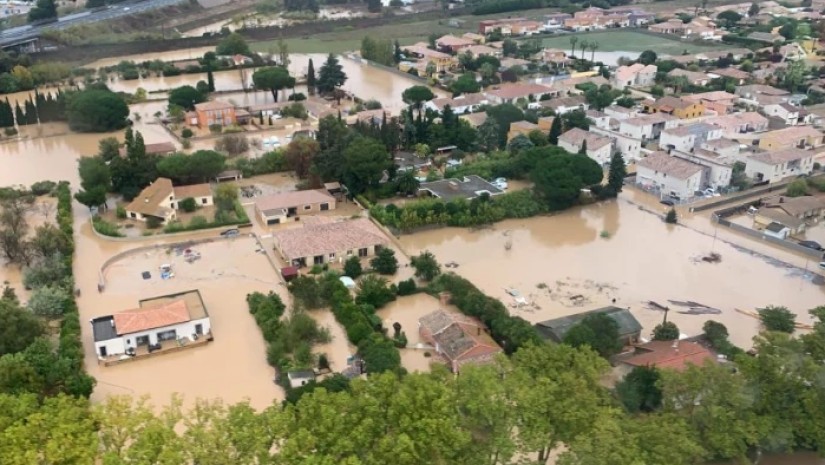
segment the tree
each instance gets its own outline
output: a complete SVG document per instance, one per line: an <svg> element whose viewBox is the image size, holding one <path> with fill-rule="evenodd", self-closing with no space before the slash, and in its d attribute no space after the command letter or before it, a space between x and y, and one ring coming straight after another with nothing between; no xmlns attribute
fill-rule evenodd
<svg viewBox="0 0 825 465"><path fill-rule="evenodd" d="M64 313L69 297L64 289L47 285L36 289L29 300L27 307L36 315L49 318L59 317Z"/></svg>
<svg viewBox="0 0 825 465"><path fill-rule="evenodd" d="M617 152L611 156L610 166L608 176L607 188L610 192L610 196L615 196L622 191L624 180L627 174L627 171L624 158L621 153Z"/></svg>
<svg viewBox="0 0 825 465"><path fill-rule="evenodd" d="M18 87L22 90L29 90L34 88L34 80L32 74L29 69L21 65L17 65L12 68L11 73L17 82Z"/></svg>
<svg viewBox="0 0 825 465"><path fill-rule="evenodd" d="M323 94L327 94L331 93L341 86L346 82L347 78L339 61L331 52L319 71L316 88Z"/></svg>
<svg viewBox="0 0 825 465"><path fill-rule="evenodd" d="M785 195L789 197L799 197L808 195L808 186L806 180L802 179L797 179L789 184L786 191Z"/></svg>
<svg viewBox="0 0 825 465"><path fill-rule="evenodd" d="M278 93L280 90L294 87L295 83L295 78L291 77L287 69L279 66L280 67L272 67L260 68L254 72L252 78L256 89L265 90L269 90L271 93L275 102L278 102Z"/></svg>
<svg viewBox="0 0 825 465"><path fill-rule="evenodd" d="M637 61L642 64L646 65L650 65L655 63L657 59L657 55L654 51L648 50L644 50L640 55Z"/></svg>
<svg viewBox="0 0 825 465"><path fill-rule="evenodd" d="M519 108L512 104L507 103L487 108L487 120L493 119L497 123L499 138L497 147L502 147L506 144L507 136L511 123L524 120L524 113Z"/></svg>
<svg viewBox="0 0 825 465"><path fill-rule="evenodd" d="M440 267L434 255L430 252L425 250L417 256L411 258L411 263L415 270L415 276L426 281L432 281L441 272Z"/></svg>
<svg viewBox="0 0 825 465"><path fill-rule="evenodd" d="M81 157L78 161L78 170L82 188L88 190L98 187L102 187L105 192L109 190L111 186L111 172L109 166L106 162L103 157L98 156L96 157Z"/></svg>
<svg viewBox="0 0 825 465"><path fill-rule="evenodd" d="M488 118L479 126L478 133L478 142L481 147L488 152L497 149L500 145L499 138L500 140L500 127L496 121L492 118Z"/></svg>
<svg viewBox="0 0 825 465"><path fill-rule="evenodd" d="M660 379L659 371L656 367L650 366L637 366L620 382L616 386L616 393L625 408L629 413L646 412L652 412L661 408L662 398L662 394L661 390L657 385Z"/></svg>
<svg viewBox="0 0 825 465"><path fill-rule="evenodd" d="M197 210L198 206L196 201L193 197L188 197L183 199L178 203L178 207L184 211L184 212L191 213Z"/></svg>
<svg viewBox="0 0 825 465"><path fill-rule="evenodd" d="M313 61L310 57L308 62L307 75L307 86L309 95L314 95L316 90L316 79Z"/></svg>
<svg viewBox="0 0 825 465"><path fill-rule="evenodd" d="M34 198L28 194L16 193L0 200L0 250L8 262L28 265L31 259L30 251L26 239L29 229L26 214L31 210Z"/></svg>
<svg viewBox="0 0 825 465"><path fill-rule="evenodd" d="M460 76L450 84L450 89L454 94L475 93L480 91L481 87L476 78L475 74L471 72L467 72Z"/></svg>
<svg viewBox="0 0 825 465"><path fill-rule="evenodd" d="M377 13L381 11L382 9L383 4L382 4L381 0L367 0L367 3L368 11L372 13Z"/></svg>
<svg viewBox="0 0 825 465"><path fill-rule="evenodd" d="M199 150L189 155L180 153L174 154L161 158L157 163L157 173L161 176L170 178L177 183L188 184L202 182L208 182L226 168L226 157L218 152L211 150Z"/></svg>
<svg viewBox="0 0 825 465"><path fill-rule="evenodd" d="M360 137L352 142L343 152L344 162L343 178L348 189L354 195L360 194L370 188L377 187L383 173L392 163L384 145L372 138Z"/></svg>
<svg viewBox="0 0 825 465"><path fill-rule="evenodd" d="M362 273L361 259L357 256L353 255L346 260L344 264L343 270L345 275L353 279L358 278Z"/></svg>
<svg viewBox="0 0 825 465"><path fill-rule="evenodd" d="M416 85L406 89L403 91L402 96L404 103L414 108L421 114L422 104L427 101L432 100L435 96L429 87L420 85Z"/></svg>
<svg viewBox="0 0 825 465"><path fill-rule="evenodd" d="M385 278L371 274L359 278L356 295L356 302L360 304L369 304L375 309L379 309L395 299L395 291L388 286L388 282Z"/></svg>
<svg viewBox="0 0 825 465"><path fill-rule="evenodd" d="M528 137L533 146L537 146L542 147L548 145L549 141L548 140L548 136L539 130L536 129L529 132Z"/></svg>
<svg viewBox="0 0 825 465"><path fill-rule="evenodd" d="M519 134L509 141L507 145L507 150L513 153L517 153L524 150L527 150L535 146L532 142L529 137L523 134Z"/></svg>
<svg viewBox="0 0 825 465"><path fill-rule="evenodd" d="M233 32L222 40L217 46L215 53L222 56L229 56L238 54L251 57L252 53L245 39L237 32Z"/></svg>
<svg viewBox="0 0 825 465"><path fill-rule="evenodd" d="M374 270L380 274L390 275L395 274L398 268L398 262L395 256L395 252L391 248L383 247L377 251L376 256L370 261L370 265Z"/></svg>
<svg viewBox="0 0 825 465"><path fill-rule="evenodd" d="M759 316L762 323L766 330L771 331L775 331L789 333L793 333L795 329L796 315L788 310L786 307L776 306L771 305L764 308L758 309Z"/></svg>
<svg viewBox="0 0 825 465"><path fill-rule="evenodd" d="M558 116L554 117L550 127L549 134L548 138L549 144L554 146L558 145L558 139L562 132L562 118Z"/></svg>
<svg viewBox="0 0 825 465"><path fill-rule="evenodd" d="M0 300L0 356L21 352L27 347L37 338L44 334L44 327L40 320L27 310L19 306L18 302L10 300L4 291L4 298Z"/></svg>
<svg viewBox="0 0 825 465"><path fill-rule="evenodd" d="M574 35L575 36L571 36L569 40L571 45L571 56L575 58L575 51L576 43L577 43L579 39Z"/></svg>
<svg viewBox="0 0 825 465"><path fill-rule="evenodd" d="M393 59L396 64L400 63L403 59L403 55L399 41L396 39L394 42L393 55Z"/></svg>
<svg viewBox="0 0 825 465"><path fill-rule="evenodd" d="M407 170L400 175L396 180L397 188L400 194L409 196L417 193L420 185L419 181L412 170Z"/></svg>
<svg viewBox="0 0 825 465"><path fill-rule="evenodd" d="M394 346L392 341L377 334L373 334L360 342L358 346L358 351L365 363L367 373L378 373L397 370L401 366L400 355L399 351Z"/></svg>
<svg viewBox="0 0 825 465"><path fill-rule="evenodd" d="M37 0L36 5L29 11L28 18L29 22L32 22L57 18L57 7L54 0Z"/></svg>
<svg viewBox="0 0 825 465"><path fill-rule="evenodd" d="M749 8L748 12L748 16L751 17L755 16L759 13L760 9L759 5L755 2L754 1Z"/></svg>
<svg viewBox="0 0 825 465"><path fill-rule="evenodd" d="M67 117L70 129L79 132L109 132L126 126L129 109L122 97L108 90L88 89L73 94L67 105Z"/></svg>
<svg viewBox="0 0 825 465"><path fill-rule="evenodd" d="M534 183L534 192L547 206L552 211L563 210L575 204L582 188L600 183L603 176L602 169L597 162L586 156L573 155L552 147L547 153L553 152L553 156L540 158L529 176Z"/></svg>
<svg viewBox="0 0 825 465"><path fill-rule="evenodd" d="M47 223L36 228L34 237L30 241L29 246L33 259L38 260L42 260L57 254L68 255L72 253L72 245L68 236L60 229L54 225Z"/></svg>
<svg viewBox="0 0 825 465"><path fill-rule="evenodd" d="M315 158L320 151L320 145L316 140L307 138L298 138L291 141L288 145L285 151L285 157L291 168L300 179L305 179L309 174Z"/></svg>
<svg viewBox="0 0 825 465"><path fill-rule="evenodd" d="M214 201L216 206L219 211L234 211L234 205L238 198L238 188L235 184L223 183L216 188L214 196Z"/></svg>
<svg viewBox="0 0 825 465"><path fill-rule="evenodd" d="M667 213L665 217L665 222L669 224L674 224L678 223L678 217L675 208L670 208Z"/></svg>
<svg viewBox="0 0 825 465"><path fill-rule="evenodd" d="M595 313L587 316L569 330L564 337L563 342L573 347L588 346L604 358L608 358L619 352L622 348L622 343L619 338L618 328L618 323L611 317L603 313Z"/></svg>
<svg viewBox="0 0 825 465"><path fill-rule="evenodd" d="M722 25L729 28L734 26L743 18L742 15L732 10L725 10L718 14L716 18L718 21L722 22Z"/></svg>
<svg viewBox="0 0 825 465"><path fill-rule="evenodd" d="M680 335L679 329L675 323L669 321L661 323L654 327L653 334L653 340L660 341L665 341L678 340Z"/></svg>
<svg viewBox="0 0 825 465"><path fill-rule="evenodd" d="M169 93L168 103L170 108L173 106L177 106L189 111L193 110L195 105L206 101L206 95L189 84L172 89Z"/></svg>

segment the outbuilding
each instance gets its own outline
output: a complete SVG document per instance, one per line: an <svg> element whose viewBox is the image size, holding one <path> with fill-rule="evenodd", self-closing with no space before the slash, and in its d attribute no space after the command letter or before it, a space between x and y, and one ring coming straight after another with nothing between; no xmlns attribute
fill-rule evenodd
<svg viewBox="0 0 825 465"><path fill-rule="evenodd" d="M325 190L307 190L279 193L255 199L255 209L263 224L268 225L278 224L297 220L301 214L312 213L334 210L336 205L336 199Z"/></svg>

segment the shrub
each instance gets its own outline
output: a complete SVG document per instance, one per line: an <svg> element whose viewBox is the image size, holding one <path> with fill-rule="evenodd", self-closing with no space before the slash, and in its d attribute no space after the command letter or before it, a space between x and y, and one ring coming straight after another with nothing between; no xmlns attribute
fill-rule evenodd
<svg viewBox="0 0 825 465"><path fill-rule="evenodd" d="M189 230L205 229L211 226L208 221L204 216L196 215L191 218L191 219L189 224L187 228Z"/></svg>
<svg viewBox="0 0 825 465"><path fill-rule="evenodd" d="M370 262L371 267L377 272L381 274L390 275L395 274L398 268L398 262L395 256L394 250L385 247L380 249L374 258Z"/></svg>
<svg viewBox="0 0 825 465"><path fill-rule="evenodd" d="M220 134L223 130L223 126L220 124L211 124L213 125L209 125L209 129L212 134Z"/></svg>
<svg viewBox="0 0 825 465"><path fill-rule="evenodd" d="M288 96L288 101L294 101L298 102L299 101L303 101L307 99L306 95L302 93L296 93Z"/></svg>
<svg viewBox="0 0 825 465"><path fill-rule="evenodd" d="M119 204L116 208L116 217L119 219L126 219L127 217L127 213L124 206L120 205Z"/></svg>
<svg viewBox="0 0 825 465"><path fill-rule="evenodd" d="M794 333L795 327L796 315L789 311L786 307L776 306L769 306L757 310L761 321L766 330L771 331L775 331L789 333Z"/></svg>
<svg viewBox="0 0 825 465"><path fill-rule="evenodd" d="M366 275L359 280L356 302L360 304L368 304L377 309L396 299L396 291L389 287L387 280L381 277L373 275Z"/></svg>
<svg viewBox="0 0 825 465"><path fill-rule="evenodd" d="M424 251L418 256L411 258L412 265L415 269L415 276L427 281L431 281L441 272L440 267L433 254L428 251Z"/></svg>
<svg viewBox="0 0 825 465"><path fill-rule="evenodd" d="M674 224L678 223L678 218L676 210L672 207L667 213L665 217L665 222L669 224Z"/></svg>
<svg viewBox="0 0 825 465"><path fill-rule="evenodd" d="M187 139L193 137L194 133L193 132L190 128L184 128L181 133L181 136L185 139Z"/></svg>
<svg viewBox="0 0 825 465"><path fill-rule="evenodd" d="M54 318L63 315L66 307L67 301L70 297L66 290L59 287L47 286L43 286L35 290L28 302L27 307L36 315L49 318Z"/></svg>
<svg viewBox="0 0 825 465"><path fill-rule="evenodd" d="M194 198L188 196L179 202L179 207L184 211L188 213L194 212L198 206Z"/></svg>
<svg viewBox="0 0 825 465"><path fill-rule="evenodd" d="M360 259L358 256L351 256L345 261L343 270L345 275L350 277L354 279L358 278L363 272Z"/></svg>
<svg viewBox="0 0 825 465"><path fill-rule="evenodd" d="M220 138L215 144L215 150L222 151L227 153L232 156L241 154L247 152L249 149L249 143L245 135L234 134L229 134Z"/></svg>
<svg viewBox="0 0 825 465"><path fill-rule="evenodd" d="M805 179L797 179L789 184L786 191L786 195L789 197L797 197L804 196L808 195L808 184Z"/></svg>
<svg viewBox="0 0 825 465"><path fill-rule="evenodd" d="M406 280L399 282L397 290L397 294L400 296L404 296L413 294L418 291L415 281L411 278Z"/></svg>
<svg viewBox="0 0 825 465"><path fill-rule="evenodd" d="M656 326L653 331L653 340L662 341L677 340L680 334L679 329L675 323L671 322L665 322Z"/></svg>
<svg viewBox="0 0 825 465"><path fill-rule="evenodd" d="M52 181L41 181L33 184L30 189L33 195L38 196L44 195L52 193L56 186L56 183Z"/></svg>
<svg viewBox="0 0 825 465"><path fill-rule="evenodd" d="M93 226L95 230L100 234L107 236L114 237L123 237L123 234L119 230L118 226L112 223L108 222L104 220L98 216L93 217Z"/></svg>
<svg viewBox="0 0 825 465"><path fill-rule="evenodd" d="M153 216L150 216L146 217L146 225L148 229L155 229L159 228L162 224L162 220L160 218Z"/></svg>

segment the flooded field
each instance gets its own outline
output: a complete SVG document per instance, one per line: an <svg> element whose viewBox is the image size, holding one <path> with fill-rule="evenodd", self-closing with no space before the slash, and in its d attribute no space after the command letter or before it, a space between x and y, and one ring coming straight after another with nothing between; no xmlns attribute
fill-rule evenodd
<svg viewBox="0 0 825 465"><path fill-rule="evenodd" d="M246 294L254 291L267 292L274 290L286 298L286 290L264 255L256 251L257 245L252 238L240 238L192 246L203 258L191 264L165 247L128 256L112 264L105 272L106 288L101 294L94 289L96 279L90 270L101 262L90 261L79 265L84 270L78 281L83 296L79 299L81 321L135 307L140 299L193 289L199 290L211 319L214 341L206 346L131 363L108 367L98 366L95 354L89 349L92 344L89 328L83 326L84 345L87 349L87 369L98 381L92 400L99 400L108 395L127 393L150 396L158 403L164 403L172 393L182 393L190 401L196 398L221 398L228 402L235 402L248 398L256 408L262 408L283 397L283 391L271 381L275 371L267 364L265 343L254 320L249 313L245 301ZM162 264L172 264L175 277L167 280L160 279L158 268ZM151 272L151 278L145 281L140 274L145 271ZM122 249L135 248L131 245Z"/></svg>
<svg viewBox="0 0 825 465"><path fill-rule="evenodd" d="M678 307L673 306L668 318L676 323L684 334L698 335L705 320L713 319L728 325L733 343L747 347L758 330L758 321L735 312L735 308L750 310L767 305L785 305L798 314L798 321L810 321L807 310L819 305L825 295L825 289L815 285L798 269L748 252L690 228L665 225L660 218L625 200L620 200L568 211L555 216L502 222L489 229L474 231L453 228L430 231L401 237L402 244L411 255L424 250L433 251L441 263L455 260L459 265L456 272L472 281L486 293L503 301L513 314L535 322L609 305L615 300L618 306L629 307L642 324L646 336L662 319L663 313L646 308L650 300L669 305L668 300L690 300L723 310L721 315L688 315L678 313ZM529 300L529 305L516 309L514 300L506 291L515 288ZM699 258L712 250L722 255L722 263L705 264ZM791 262L801 268L803 258ZM747 240L738 238L744 247L749 245ZM696 218L695 222L710 222L705 218ZM508 241L512 242L511 250L504 247Z"/></svg>

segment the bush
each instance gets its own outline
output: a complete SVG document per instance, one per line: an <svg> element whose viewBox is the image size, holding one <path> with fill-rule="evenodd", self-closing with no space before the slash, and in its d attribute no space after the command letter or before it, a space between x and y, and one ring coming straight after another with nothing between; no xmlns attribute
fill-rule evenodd
<svg viewBox="0 0 825 465"><path fill-rule="evenodd" d="M160 218L153 216L150 216L146 217L146 227L149 229L155 229L159 228L162 224L162 220Z"/></svg>
<svg viewBox="0 0 825 465"><path fill-rule="evenodd" d="M412 257L411 261L412 265L415 269L415 276L426 281L431 281L441 272L440 267L433 254L428 251L424 251L418 256Z"/></svg>
<svg viewBox="0 0 825 465"><path fill-rule="evenodd" d="M345 261L343 270L345 275L354 279L358 278L363 272L360 258L357 256L351 256Z"/></svg>
<svg viewBox="0 0 825 465"><path fill-rule="evenodd" d="M411 278L406 280L399 282L397 290L397 294L400 296L412 295L418 291L417 286L414 280Z"/></svg>
<svg viewBox="0 0 825 465"><path fill-rule="evenodd" d="M122 97L106 89L88 88L72 95L68 102L67 111L67 117L70 129L79 132L109 132L126 126L129 109L125 101Z"/></svg>
<svg viewBox="0 0 825 465"><path fill-rule="evenodd" d="M46 286L35 289L28 303L27 307L36 315L49 318L55 318L63 315L67 305L67 301L70 297L67 291L60 287Z"/></svg>
<svg viewBox="0 0 825 465"><path fill-rule="evenodd" d="M775 331L789 333L794 333L795 327L796 315L789 311L786 307L774 306L769 306L764 308L758 309L759 316L762 323L766 330L771 331Z"/></svg>
<svg viewBox="0 0 825 465"><path fill-rule="evenodd" d="M204 216L196 215L191 218L189 225L187 227L188 230L192 230L205 229L211 226L208 221Z"/></svg>
<svg viewBox="0 0 825 465"><path fill-rule="evenodd" d="M306 95L302 93L296 93L288 96L288 101L294 101L298 102L299 101L303 101L307 99Z"/></svg>
<svg viewBox="0 0 825 465"><path fill-rule="evenodd" d="M667 213L665 217L665 222L669 224L674 224L678 223L678 217L675 208L671 208Z"/></svg>
<svg viewBox="0 0 825 465"><path fill-rule="evenodd" d="M215 150L225 152L232 156L238 155L247 152L249 149L249 143L246 136L237 134L230 134L222 137L215 143Z"/></svg>
<svg viewBox="0 0 825 465"><path fill-rule="evenodd" d="M371 267L380 274L389 275L395 274L398 268L398 262L395 256L394 250L384 247L379 250L374 258L370 262Z"/></svg>
<svg viewBox="0 0 825 465"><path fill-rule="evenodd" d="M193 132L190 128L184 128L181 133L181 136L185 139L187 139L193 137L194 133Z"/></svg>
<svg viewBox="0 0 825 465"><path fill-rule="evenodd" d="M50 194L53 192L57 184L52 181L42 181L33 183L30 189L33 195L38 196Z"/></svg>
<svg viewBox="0 0 825 465"><path fill-rule="evenodd" d="M198 206L194 198L188 196L179 202L179 208L188 213L194 212Z"/></svg>
<svg viewBox="0 0 825 465"><path fill-rule="evenodd" d="M223 130L223 126L220 124L211 124L213 125L209 125L209 131L213 134L220 134Z"/></svg>
<svg viewBox="0 0 825 465"><path fill-rule="evenodd" d="M789 184L786 191L786 195L789 197L799 197L808 195L808 184L805 179L797 179Z"/></svg>
<svg viewBox="0 0 825 465"><path fill-rule="evenodd" d="M24 286L28 289L35 289L49 285L67 287L72 287L71 274L72 270L69 267L69 260L58 252L24 269L23 282Z"/></svg>
<svg viewBox="0 0 825 465"><path fill-rule="evenodd" d="M358 285L358 289L356 299L356 303L363 304L368 304L378 310L396 298L396 291L389 286L386 279L373 275L366 275L359 280Z"/></svg>
<svg viewBox="0 0 825 465"><path fill-rule="evenodd" d="M93 217L93 226L95 230L100 234L107 236L114 237L123 237L124 235L119 231L119 227L112 223L108 222L104 220L98 216Z"/></svg>
<svg viewBox="0 0 825 465"><path fill-rule="evenodd" d="M680 334L679 329L675 323L671 322L665 322L656 326L653 331L653 340L662 341L677 340Z"/></svg>
<svg viewBox="0 0 825 465"><path fill-rule="evenodd" d="M120 205L119 204L116 208L116 216L117 218L122 220L127 218L127 213L124 206Z"/></svg>

